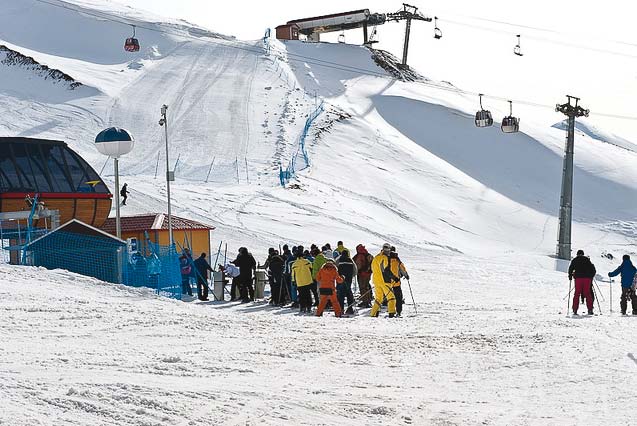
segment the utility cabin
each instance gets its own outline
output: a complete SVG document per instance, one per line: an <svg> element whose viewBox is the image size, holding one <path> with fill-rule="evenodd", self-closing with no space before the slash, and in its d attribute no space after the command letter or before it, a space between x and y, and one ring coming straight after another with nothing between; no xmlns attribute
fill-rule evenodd
<svg viewBox="0 0 637 426"><path fill-rule="evenodd" d="M283 24L285 25L280 25L276 27L276 38L280 40L299 40L299 33L300 27L295 24Z"/></svg>
<svg viewBox="0 0 637 426"><path fill-rule="evenodd" d="M146 252L148 242L161 246L169 246L169 238L168 215L161 213L121 217L121 233L122 239L127 240L132 251ZM192 255L196 258L203 252L211 255L210 234L214 227L192 220L172 215L173 238L178 252L183 248L190 248ZM112 235L116 235L116 227L115 218L108 218L101 229Z"/></svg>

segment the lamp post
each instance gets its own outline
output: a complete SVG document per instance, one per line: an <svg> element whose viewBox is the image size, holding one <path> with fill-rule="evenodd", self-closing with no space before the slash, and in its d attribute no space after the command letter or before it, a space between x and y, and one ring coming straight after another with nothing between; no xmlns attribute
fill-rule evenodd
<svg viewBox="0 0 637 426"><path fill-rule="evenodd" d="M170 171L169 160L168 130L168 124L166 116L168 106L164 104L161 108L161 118L159 121L159 125L164 127L165 133L166 159L166 177L167 193L168 215L169 239L169 244L171 248L174 242L173 237L172 222L171 205L170 182L174 180L174 171Z"/></svg>
<svg viewBox="0 0 637 426"><path fill-rule="evenodd" d="M112 127L102 131L96 136L95 145L99 152L114 159L116 211L116 236L121 239L120 207L119 170L119 157L128 153L134 148L134 140L128 131L120 128Z"/></svg>
<svg viewBox="0 0 637 426"><path fill-rule="evenodd" d="M589 110L585 109L578 105L579 98L567 95L568 102L564 104L556 106L556 111L565 114L568 118L567 138L566 140L561 193L559 219L557 254L558 259L571 260L571 237L572 215L573 182L574 156L574 142L575 118L589 115ZM574 100L574 106L570 101Z"/></svg>

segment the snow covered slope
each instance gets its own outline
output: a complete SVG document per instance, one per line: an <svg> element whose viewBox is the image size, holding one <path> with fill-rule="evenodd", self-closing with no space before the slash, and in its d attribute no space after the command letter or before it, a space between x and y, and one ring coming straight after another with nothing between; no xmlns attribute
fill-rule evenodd
<svg viewBox="0 0 637 426"><path fill-rule="evenodd" d="M499 255L519 251L546 255L554 252L564 133L559 124L562 118L552 111L516 106L516 114L522 116L522 133L506 136L497 129L476 129L471 122L477 101L436 87L436 82L397 82L373 62L369 51L359 46L273 42L272 55L264 55L260 42L240 42L182 23L164 22L106 3L69 3L52 1L63 8L37 2L12 0L2 26L1 40L12 49L66 73L84 85L82 91L61 91L28 70L9 66L0 67L3 76L18 74L36 82L38 87L2 78L3 134L54 137L66 140L108 176L113 171L92 145L93 135L106 126L116 125L129 129L138 141L134 152L122 160L121 170L134 193L128 213L163 209L163 130L157 123L161 104L169 104L170 168L176 167L175 203L178 212L214 223L222 240L235 243L236 229L253 236L259 249L290 239L301 242L316 237L378 243L389 239L404 247ZM635 149L631 142L613 137L589 121L581 124L576 153L575 245L596 251L632 244L637 176ZM283 190L277 186L279 165L287 166L307 114L315 107L315 95L328 103L308 138L311 168L299 174L300 190ZM137 25L143 52L139 55L123 52L122 41L128 34L127 23ZM17 23L26 10L37 21L53 15L52 24L32 32L21 29ZM488 105L496 117L506 115L506 105ZM106 14L124 24L97 18ZM67 28L78 28L81 40Z"/></svg>

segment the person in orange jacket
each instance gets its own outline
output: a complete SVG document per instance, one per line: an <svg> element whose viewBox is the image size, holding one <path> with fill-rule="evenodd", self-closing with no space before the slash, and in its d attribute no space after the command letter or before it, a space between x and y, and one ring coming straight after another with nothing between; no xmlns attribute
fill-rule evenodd
<svg viewBox="0 0 637 426"><path fill-rule="evenodd" d="M341 317L342 311L336 295L335 283L341 283L344 281L343 277L339 275L338 271L333 261L328 260L321 268L316 275L316 280L319 284L320 303L316 312L316 316L321 316L327 304L328 300L330 301L334 310L336 317Z"/></svg>

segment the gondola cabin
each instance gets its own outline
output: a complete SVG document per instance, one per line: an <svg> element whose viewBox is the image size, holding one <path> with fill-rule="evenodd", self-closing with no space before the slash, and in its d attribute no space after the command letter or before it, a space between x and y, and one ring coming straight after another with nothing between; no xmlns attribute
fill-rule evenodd
<svg viewBox="0 0 637 426"><path fill-rule="evenodd" d="M0 212L10 212L30 210L31 206L28 199L32 199L37 195L38 201L46 208L60 211L60 223L65 223L75 218L92 226L101 227L110 213L112 199L112 195L95 170L63 141L15 137L0 137ZM44 224L34 223L35 228Z"/></svg>
<svg viewBox="0 0 637 426"><path fill-rule="evenodd" d="M139 42L137 38L131 37L132 38L127 38L124 45L124 49L129 52L137 52L140 50L140 46Z"/></svg>

